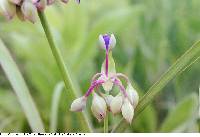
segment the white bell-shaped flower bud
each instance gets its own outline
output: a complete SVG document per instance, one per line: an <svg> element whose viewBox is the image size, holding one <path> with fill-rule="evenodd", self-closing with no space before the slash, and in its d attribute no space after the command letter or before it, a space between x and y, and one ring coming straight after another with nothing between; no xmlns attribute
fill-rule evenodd
<svg viewBox="0 0 200 137"><path fill-rule="evenodd" d="M131 83L128 83L126 90L127 91L128 97L130 101L134 108L137 106L139 100L139 96L136 90L132 87Z"/></svg>
<svg viewBox="0 0 200 137"><path fill-rule="evenodd" d="M106 115L107 108L105 100L97 94L95 93L94 92L92 103L91 109L93 114L98 120L100 122L103 118L104 120L104 118Z"/></svg>
<svg viewBox="0 0 200 137"><path fill-rule="evenodd" d="M27 0L24 0L24 1L21 7L21 10L23 14L25 19L29 20L30 22L35 23L37 18L37 9L36 8L31 1Z"/></svg>
<svg viewBox="0 0 200 137"><path fill-rule="evenodd" d="M111 34L110 41L110 49L114 48L116 44L116 39L114 35L115 34Z"/></svg>
<svg viewBox="0 0 200 137"><path fill-rule="evenodd" d="M6 19L10 20L11 19L15 16L16 12L16 5L12 3L7 0L0 0L0 13L2 13L6 18Z"/></svg>
<svg viewBox="0 0 200 137"><path fill-rule="evenodd" d="M22 0L7 0L14 4L19 5L20 5L20 4Z"/></svg>
<svg viewBox="0 0 200 137"><path fill-rule="evenodd" d="M122 114L124 118L127 122L131 124L134 114L134 109L130 102L128 98L125 98L125 99L121 108Z"/></svg>
<svg viewBox="0 0 200 137"><path fill-rule="evenodd" d="M87 98L84 96L76 99L72 102L70 110L73 111L81 111L85 108L86 104L86 102Z"/></svg>
<svg viewBox="0 0 200 137"><path fill-rule="evenodd" d="M123 102L123 98L121 94L119 93L118 95L113 98L110 104L110 109L113 114L116 114L120 112L121 111L121 107Z"/></svg>
<svg viewBox="0 0 200 137"><path fill-rule="evenodd" d="M111 107L110 106L110 105L114 97L111 95L109 95L103 94L103 96L106 102L107 106Z"/></svg>

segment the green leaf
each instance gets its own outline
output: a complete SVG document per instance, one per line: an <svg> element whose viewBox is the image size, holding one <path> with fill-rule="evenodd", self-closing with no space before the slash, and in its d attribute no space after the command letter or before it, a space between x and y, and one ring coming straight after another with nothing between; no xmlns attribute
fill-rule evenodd
<svg viewBox="0 0 200 137"><path fill-rule="evenodd" d="M61 82L57 84L53 93L52 102L51 109L50 124L50 132L56 132L57 128L57 124L58 110L59 102L61 95L62 92L64 88L64 84L65 83Z"/></svg>
<svg viewBox="0 0 200 137"><path fill-rule="evenodd" d="M162 123L160 131L163 132L172 132L178 128L180 126L189 120L197 109L198 105L198 101L197 96L196 94L191 94L193 95L188 96L183 100L177 104L177 106L173 109L169 113L163 123Z"/></svg>
<svg viewBox="0 0 200 137"><path fill-rule="evenodd" d="M136 118L139 114L141 112L146 108L155 97L168 83L171 80L178 74L182 73L183 71L184 70L190 66L196 61L199 59L200 55L200 41L198 41L181 56L161 77L147 92L140 100L138 105L136 108L134 118ZM124 119L122 119L116 126L112 131L113 132L120 132L124 131L127 127L128 125Z"/></svg>
<svg viewBox="0 0 200 137"><path fill-rule="evenodd" d="M2 67L14 90L20 103L31 128L33 132L43 132L45 131L43 125L43 124L37 109L29 92L29 90L16 64L12 58L9 52L2 41L0 39L0 64Z"/></svg>

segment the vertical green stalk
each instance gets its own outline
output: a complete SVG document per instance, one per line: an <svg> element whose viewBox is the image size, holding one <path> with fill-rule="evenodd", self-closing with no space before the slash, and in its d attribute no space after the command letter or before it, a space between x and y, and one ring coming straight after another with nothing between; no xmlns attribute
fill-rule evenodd
<svg viewBox="0 0 200 137"><path fill-rule="evenodd" d="M105 118L104 121L104 133L108 133L108 124L109 116L109 112L108 110Z"/></svg>
<svg viewBox="0 0 200 137"><path fill-rule="evenodd" d="M75 91L71 80L70 77L69 73L65 65L64 60L62 57L60 52L58 48L55 44L51 33L50 30L48 23L45 16L43 12L38 11L38 14L43 28L47 39L53 55L60 70L62 78L63 78L65 85L65 86L69 93L70 100L72 101L76 96L74 91ZM78 118L80 124L83 129L84 132L91 132L90 124L89 123L85 113L81 113L77 114Z"/></svg>
<svg viewBox="0 0 200 137"><path fill-rule="evenodd" d="M107 109L106 113L106 117L104 119L104 133L108 133L109 129L108 130L109 118L109 111ZM109 94L107 93L106 93L107 95Z"/></svg>

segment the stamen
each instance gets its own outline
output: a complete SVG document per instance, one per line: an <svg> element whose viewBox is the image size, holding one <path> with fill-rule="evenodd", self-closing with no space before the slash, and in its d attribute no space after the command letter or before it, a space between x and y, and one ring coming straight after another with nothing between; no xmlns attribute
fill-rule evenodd
<svg viewBox="0 0 200 137"><path fill-rule="evenodd" d="M116 78L114 81L114 84L118 86L120 89L120 90L125 97L127 97L128 96L125 89L120 80Z"/></svg>
<svg viewBox="0 0 200 137"><path fill-rule="evenodd" d="M103 84L105 81L103 80L97 80L93 82L84 96L87 97L88 97L93 90L93 89L99 85Z"/></svg>
<svg viewBox="0 0 200 137"><path fill-rule="evenodd" d="M127 83L130 83L129 78L125 75L121 73L117 73L114 77L121 77L125 79Z"/></svg>
<svg viewBox="0 0 200 137"><path fill-rule="evenodd" d="M91 82L94 82L94 80L98 79L96 78L102 75L102 73L96 73L92 78Z"/></svg>
<svg viewBox="0 0 200 137"><path fill-rule="evenodd" d="M108 76L108 62L109 64L108 59L108 53L109 55L108 50L106 50L106 67L105 65L106 69L105 67L106 73L107 78Z"/></svg>

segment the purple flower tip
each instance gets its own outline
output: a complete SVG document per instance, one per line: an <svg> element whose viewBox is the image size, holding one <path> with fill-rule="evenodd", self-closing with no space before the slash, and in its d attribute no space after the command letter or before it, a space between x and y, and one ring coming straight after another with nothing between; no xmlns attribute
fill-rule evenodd
<svg viewBox="0 0 200 137"><path fill-rule="evenodd" d="M108 47L110 42L110 35L106 34L104 36L103 34L104 43L105 41L106 48L108 51Z"/></svg>

